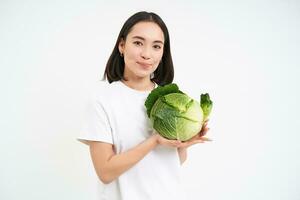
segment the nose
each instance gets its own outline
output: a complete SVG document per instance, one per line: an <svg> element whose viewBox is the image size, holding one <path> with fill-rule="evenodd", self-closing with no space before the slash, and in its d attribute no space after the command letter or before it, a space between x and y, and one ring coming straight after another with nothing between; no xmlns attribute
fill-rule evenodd
<svg viewBox="0 0 300 200"><path fill-rule="evenodd" d="M141 57L146 60L150 59L151 57L151 53L149 48L146 47L142 49L144 50L141 51Z"/></svg>

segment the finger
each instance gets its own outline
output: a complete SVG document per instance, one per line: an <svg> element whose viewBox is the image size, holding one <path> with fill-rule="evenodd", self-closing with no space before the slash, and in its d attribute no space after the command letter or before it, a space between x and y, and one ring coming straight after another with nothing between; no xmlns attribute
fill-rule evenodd
<svg viewBox="0 0 300 200"><path fill-rule="evenodd" d="M203 141L214 141L212 139L205 137L204 137L199 138Z"/></svg>
<svg viewBox="0 0 300 200"><path fill-rule="evenodd" d="M204 143L204 141L200 140L195 140L191 142L185 142L178 146L181 148L183 147L184 148L189 147L195 144L200 143Z"/></svg>
<svg viewBox="0 0 300 200"><path fill-rule="evenodd" d="M202 132L199 132L198 137L201 137L205 135L204 131L200 131Z"/></svg>
<svg viewBox="0 0 300 200"><path fill-rule="evenodd" d="M204 130L205 134L209 131L210 128L206 127Z"/></svg>
<svg viewBox="0 0 300 200"><path fill-rule="evenodd" d="M200 135L202 135L202 136L206 134L210 129L211 128L206 127L206 128L202 130Z"/></svg>
<svg viewBox="0 0 300 200"><path fill-rule="evenodd" d="M201 131L205 130L207 128L207 124L203 124L202 128L201 126Z"/></svg>
<svg viewBox="0 0 300 200"><path fill-rule="evenodd" d="M204 141L199 138L198 140L198 138L190 141L185 142L181 143L188 146L190 146L196 143L204 143Z"/></svg>
<svg viewBox="0 0 300 200"><path fill-rule="evenodd" d="M210 129L208 127L204 127L202 130L204 132L206 132Z"/></svg>
<svg viewBox="0 0 300 200"><path fill-rule="evenodd" d="M189 144L192 145L199 143L204 143L204 141L202 140L196 140L192 142Z"/></svg>

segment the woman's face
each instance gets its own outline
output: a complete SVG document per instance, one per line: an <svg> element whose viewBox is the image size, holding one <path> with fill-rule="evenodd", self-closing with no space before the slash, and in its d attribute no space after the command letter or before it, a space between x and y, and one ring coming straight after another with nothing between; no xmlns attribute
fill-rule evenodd
<svg viewBox="0 0 300 200"><path fill-rule="evenodd" d="M127 36L126 41L121 41L119 44L119 50L124 56L125 67L124 70L124 76L126 79L135 78L150 78L151 73L155 71L159 64L162 58L164 49L164 36L163 32L159 26L155 23L151 22L139 22L132 27L132 29Z"/></svg>

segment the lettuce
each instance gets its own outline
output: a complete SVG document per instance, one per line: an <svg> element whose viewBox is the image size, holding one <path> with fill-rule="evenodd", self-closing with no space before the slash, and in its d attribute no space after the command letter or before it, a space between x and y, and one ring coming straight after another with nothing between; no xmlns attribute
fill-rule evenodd
<svg viewBox="0 0 300 200"><path fill-rule="evenodd" d="M147 112L149 118L153 127L159 134L168 139L175 139L179 140L184 141L188 140L194 136L199 133L205 121L208 117L212 109L213 102L211 101L208 93L204 94L201 94L200 103L193 99L183 92L179 90L178 86L174 83L163 86L159 86L150 93L145 101L145 105Z"/></svg>

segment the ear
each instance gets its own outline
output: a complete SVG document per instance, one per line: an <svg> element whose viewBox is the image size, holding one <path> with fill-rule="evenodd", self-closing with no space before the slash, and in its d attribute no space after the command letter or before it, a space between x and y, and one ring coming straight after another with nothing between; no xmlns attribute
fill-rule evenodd
<svg viewBox="0 0 300 200"><path fill-rule="evenodd" d="M119 52L123 54L124 52L124 50L125 42L123 38L121 38L121 39L118 46Z"/></svg>

